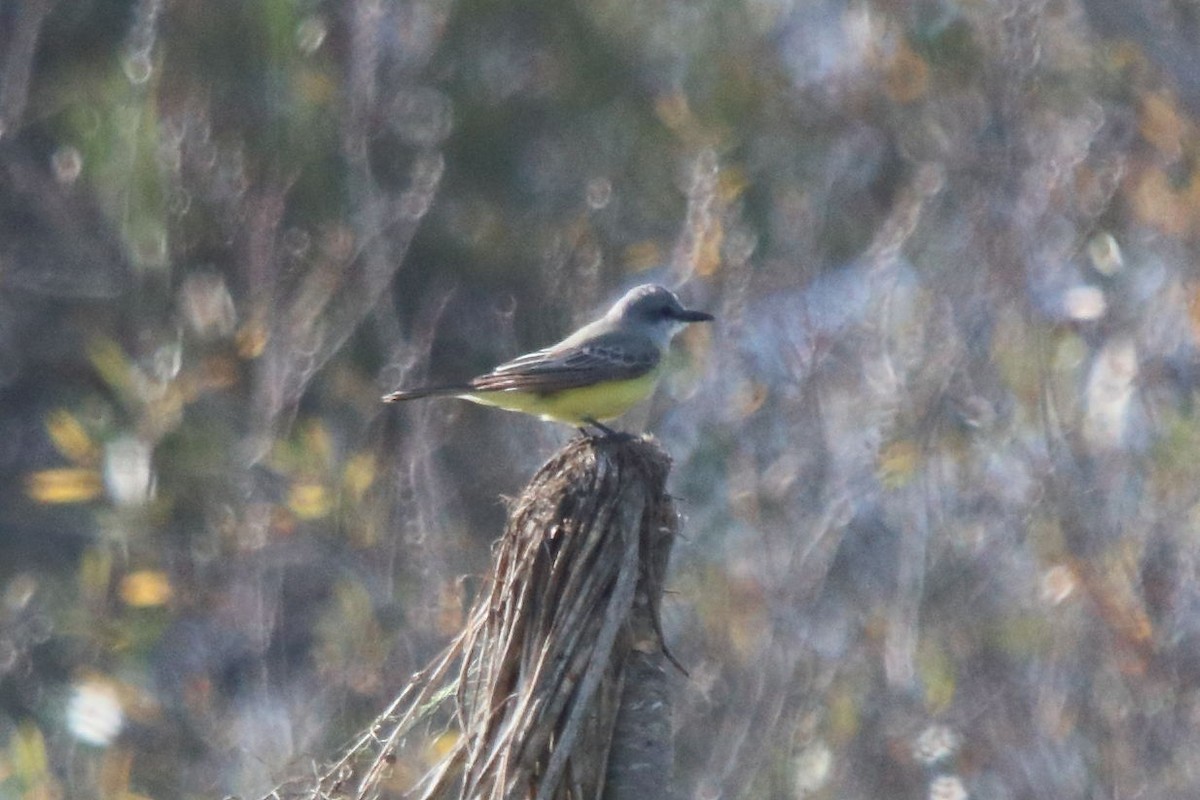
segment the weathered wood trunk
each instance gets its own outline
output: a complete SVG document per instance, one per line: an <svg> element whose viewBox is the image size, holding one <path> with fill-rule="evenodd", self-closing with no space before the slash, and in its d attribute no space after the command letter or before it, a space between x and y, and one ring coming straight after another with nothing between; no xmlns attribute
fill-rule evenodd
<svg viewBox="0 0 1200 800"><path fill-rule="evenodd" d="M571 441L540 469L513 505L506 530L496 545L486 590L469 612L466 628L316 780L297 779L275 788L271 800L395 797L396 785L386 786L407 742L438 738L447 725L460 731L456 742L435 768L399 796L429 800L662 800L669 797L673 756L667 679L670 657L662 640L659 611L668 559L679 520L665 487L671 459L651 440L612 437Z"/></svg>
<svg viewBox="0 0 1200 800"><path fill-rule="evenodd" d="M659 626L659 603L678 516L665 490L670 458L648 439L575 439L536 473L513 507L508 526L496 549L490 594L483 600L464 654L461 703L466 729L461 797L615 800L667 797L672 755L665 666L667 658Z"/></svg>

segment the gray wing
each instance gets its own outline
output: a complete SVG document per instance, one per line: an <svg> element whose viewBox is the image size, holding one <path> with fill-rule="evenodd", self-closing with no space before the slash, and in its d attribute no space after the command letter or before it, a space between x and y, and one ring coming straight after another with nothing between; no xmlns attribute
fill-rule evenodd
<svg viewBox="0 0 1200 800"><path fill-rule="evenodd" d="M586 386L603 381L635 379L655 368L661 357L659 350L652 341L636 338L622 332L603 334L574 346L559 345L522 356L500 365L489 373L475 378L470 383L470 389L486 391L520 390L547 393Z"/></svg>

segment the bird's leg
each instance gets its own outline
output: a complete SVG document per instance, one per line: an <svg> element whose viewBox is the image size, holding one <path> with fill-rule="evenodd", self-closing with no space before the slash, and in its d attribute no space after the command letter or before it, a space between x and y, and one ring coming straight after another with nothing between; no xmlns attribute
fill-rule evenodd
<svg viewBox="0 0 1200 800"><path fill-rule="evenodd" d="M599 431L603 438L615 441L628 441L637 438L632 434L625 432L618 431L603 424L593 418L584 418L584 423L593 427ZM580 428L580 431L586 435L586 428Z"/></svg>
<svg viewBox="0 0 1200 800"><path fill-rule="evenodd" d="M593 418L587 416L582 420L585 427L580 427L581 432L585 432L585 436L587 430L586 426L590 426L599 432L605 438L616 436L618 432Z"/></svg>
<svg viewBox="0 0 1200 800"><path fill-rule="evenodd" d="M606 436L614 436L617 432L595 419L590 417L587 417L582 420L587 425L592 426Z"/></svg>

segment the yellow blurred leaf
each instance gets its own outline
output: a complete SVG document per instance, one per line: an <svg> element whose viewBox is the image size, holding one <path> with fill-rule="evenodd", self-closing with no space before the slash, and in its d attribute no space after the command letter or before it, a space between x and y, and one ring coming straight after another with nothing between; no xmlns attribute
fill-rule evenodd
<svg viewBox="0 0 1200 800"><path fill-rule="evenodd" d="M750 180L745 170L739 167L729 167L721 169L718 177L717 196L723 205L727 205L736 201L750 184Z"/></svg>
<svg viewBox="0 0 1200 800"><path fill-rule="evenodd" d="M319 420L311 420L303 427L303 435L304 447L313 459L313 463L324 466L332 462L333 454L333 443L327 427Z"/></svg>
<svg viewBox="0 0 1200 800"><path fill-rule="evenodd" d="M45 741L40 729L32 723L25 723L20 726L9 741L9 756L13 772L27 783L37 781L47 776L48 762Z"/></svg>
<svg viewBox="0 0 1200 800"><path fill-rule="evenodd" d="M236 384L239 378L239 373L237 363L227 356L212 356L201 361L197 371L183 375L181 394L184 401L189 402L208 392L226 389Z"/></svg>
<svg viewBox="0 0 1200 800"><path fill-rule="evenodd" d="M1143 73L1150 69L1150 65L1142 48L1133 41L1128 39L1114 39L1109 42L1106 51L1111 68L1117 71L1139 72Z"/></svg>
<svg viewBox="0 0 1200 800"><path fill-rule="evenodd" d="M315 628L318 642L313 658L325 681L346 686L359 693L370 693L378 690L381 684L382 669L390 649L376 615L371 596L362 584L351 581L342 581L335 588L335 601L320 618Z"/></svg>
<svg viewBox="0 0 1200 800"><path fill-rule="evenodd" d="M75 416L65 409L56 409L47 416L46 423L47 432L56 447L63 456L80 466L93 467L100 462L100 449Z"/></svg>
<svg viewBox="0 0 1200 800"><path fill-rule="evenodd" d="M172 384L145 405L144 426L142 432L152 439L157 439L178 428L183 418L184 404L187 398L179 386Z"/></svg>
<svg viewBox="0 0 1200 800"><path fill-rule="evenodd" d="M343 486L352 500L359 501L374 482L377 468L375 457L372 453L357 453L349 458L343 470Z"/></svg>
<svg viewBox="0 0 1200 800"><path fill-rule="evenodd" d="M1165 412L1159 425L1158 438L1153 448L1150 462L1152 478L1146 486L1153 488L1156 503L1175 503L1177 498L1186 498L1194 513L1200 509L1190 499L1194 491L1195 482L1193 468L1196 453L1200 451L1200 423L1194 414L1182 409ZM1200 530L1200 520L1192 520L1193 529ZM1200 320L1193 320L1193 326L1200 324ZM1194 334L1200 337L1200 328Z"/></svg>
<svg viewBox="0 0 1200 800"><path fill-rule="evenodd" d="M268 338L267 327L258 320L251 320L241 327L235 335L234 339L237 353L242 359L254 359L261 355L265 348Z"/></svg>
<svg viewBox="0 0 1200 800"><path fill-rule="evenodd" d="M329 75L315 70L300 70L296 78L295 85L299 94L308 102L316 104L325 104L332 100L338 88L337 84L331 80Z"/></svg>
<svg viewBox="0 0 1200 800"><path fill-rule="evenodd" d="M751 416L761 408L769 394L768 386L765 384L746 381L740 384L732 396L732 403L739 418L745 418Z"/></svg>
<svg viewBox="0 0 1200 800"><path fill-rule="evenodd" d="M1054 643L1055 631L1044 614L1012 614L996 622L989 631L993 644L1006 654L1021 657L1043 652Z"/></svg>
<svg viewBox="0 0 1200 800"><path fill-rule="evenodd" d="M681 92L673 92L657 96L654 106L655 111L661 122L670 129L675 130L691 123L692 115L686 95Z"/></svg>
<svg viewBox="0 0 1200 800"><path fill-rule="evenodd" d="M859 701L860 693L849 689L849 687L838 687L830 693L828 703L828 722L831 739L836 742L847 742L856 734L859 727L860 707Z"/></svg>
<svg viewBox="0 0 1200 800"><path fill-rule="evenodd" d="M920 452L915 442L909 439L902 439L893 441L884 446L879 457L879 468L884 485L889 488L897 488L904 485L915 476L919 462Z"/></svg>
<svg viewBox="0 0 1200 800"><path fill-rule="evenodd" d="M172 596L172 588L168 577L162 570L138 570L127 575L120 581L119 592L122 599L127 605L134 607L153 607L160 606L167 602Z"/></svg>
<svg viewBox="0 0 1200 800"><path fill-rule="evenodd" d="M956 689L955 665L944 649L926 639L918 649L917 658L917 668L924 690L926 707L931 714L936 714L948 708L953 701Z"/></svg>
<svg viewBox="0 0 1200 800"><path fill-rule="evenodd" d="M693 260L697 273L703 276L711 276L718 270L721 264L721 253L724 240L724 228L719 220L715 220L702 233L701 237L697 240Z"/></svg>
<svg viewBox="0 0 1200 800"><path fill-rule="evenodd" d="M1132 179L1131 202L1137 217L1143 222L1171 235L1180 236L1193 231L1200 217L1200 182L1193 178L1181 187L1174 186L1168 175L1159 167L1149 167Z"/></svg>
<svg viewBox="0 0 1200 800"><path fill-rule="evenodd" d="M87 353L90 361L103 380L110 386L124 393L130 392L131 386L132 365L119 344L106 337L95 337L87 344Z"/></svg>
<svg viewBox="0 0 1200 800"><path fill-rule="evenodd" d="M287 502L288 507L299 519L315 519L327 516L330 512L332 503L329 491L324 485L314 482L300 482L292 485Z"/></svg>
<svg viewBox="0 0 1200 800"><path fill-rule="evenodd" d="M1152 621L1147 611L1139 581L1138 562L1139 552L1131 545L1119 545L1102 554L1088 559L1078 558L1071 561L1070 566L1095 605L1100 617L1110 632L1117 637L1123 659L1121 669L1128 674L1141 674L1154 657L1154 646L1157 639Z"/></svg>
<svg viewBox="0 0 1200 800"><path fill-rule="evenodd" d="M660 265L663 259L662 253L657 243L648 240L633 244L627 247L624 252L623 262L629 270L635 272L647 270Z"/></svg>
<svg viewBox="0 0 1200 800"><path fill-rule="evenodd" d="M735 577L730 580L729 605L723 610L727 639L733 651L746 662L761 657L763 646L769 635L768 614L761 587L758 582L748 577L742 578Z"/></svg>
<svg viewBox="0 0 1200 800"><path fill-rule="evenodd" d="M124 747L108 747L105 752L97 782L103 793L103 797L118 800L151 800L147 796L132 792L129 788L134 756L134 750Z"/></svg>
<svg viewBox="0 0 1200 800"><path fill-rule="evenodd" d="M26 478L26 492L29 497L37 502L51 504L81 503L96 499L102 492L103 487L100 474L96 470L83 468L59 468L39 471L29 474Z"/></svg>
<svg viewBox="0 0 1200 800"><path fill-rule="evenodd" d="M449 754L460 738L460 734L456 731L445 731L431 740L429 744L429 749L430 763L439 763L443 757Z"/></svg>
<svg viewBox="0 0 1200 800"><path fill-rule="evenodd" d="M1177 159L1181 153L1183 138L1186 132L1186 123L1177 110L1174 100L1162 92L1149 94L1143 101L1140 108L1139 132L1154 148L1171 160Z"/></svg>

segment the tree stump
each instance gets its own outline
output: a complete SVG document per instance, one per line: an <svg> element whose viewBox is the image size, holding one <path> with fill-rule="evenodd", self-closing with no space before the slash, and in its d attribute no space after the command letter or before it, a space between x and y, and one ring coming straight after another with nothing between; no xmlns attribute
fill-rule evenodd
<svg viewBox="0 0 1200 800"><path fill-rule="evenodd" d="M450 705L443 717L461 733L441 762L401 796L431 800L631 800L669 798L673 755L666 669L671 658L662 640L659 612L669 554L677 530L678 516L665 488L670 457L649 438L603 437L573 439L541 468L513 504L506 530L496 546L485 590L470 611L465 629L434 663L421 672L342 756L305 788L278 786L271 798L388 797L387 775L409 733Z"/></svg>
<svg viewBox="0 0 1200 800"><path fill-rule="evenodd" d="M609 438L574 440L543 466L516 501L493 561L491 591L476 608L464 654L460 700L466 734L461 797L564 799L666 798L672 758L665 669L666 654L659 624L659 609L670 548L676 532L677 514L664 486L671 463L667 454L650 440Z"/></svg>

